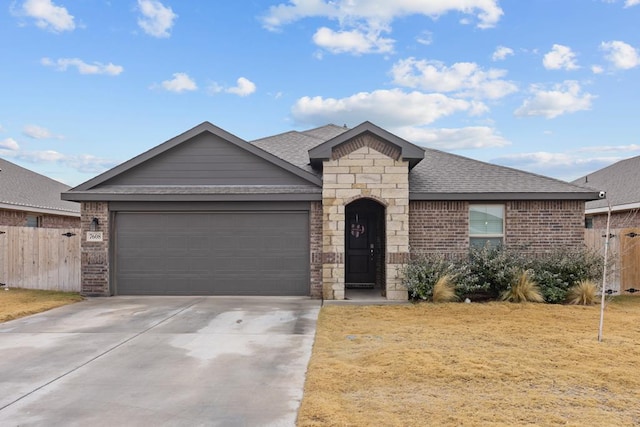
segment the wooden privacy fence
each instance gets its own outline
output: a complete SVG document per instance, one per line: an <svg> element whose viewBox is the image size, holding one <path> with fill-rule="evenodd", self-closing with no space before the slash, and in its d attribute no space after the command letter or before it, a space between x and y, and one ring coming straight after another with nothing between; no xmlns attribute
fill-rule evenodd
<svg viewBox="0 0 640 427"><path fill-rule="evenodd" d="M70 291L80 292L80 229L60 229L0 226L0 282L10 287L51 290Z"/></svg>
<svg viewBox="0 0 640 427"><path fill-rule="evenodd" d="M629 294L628 289L640 289L640 228L626 228L622 229L611 229L610 233L612 236L609 241L609 265L608 272L607 289L611 289L622 295ZM604 255L604 252L606 231L599 229L587 229L585 232L585 242L589 248L591 248Z"/></svg>

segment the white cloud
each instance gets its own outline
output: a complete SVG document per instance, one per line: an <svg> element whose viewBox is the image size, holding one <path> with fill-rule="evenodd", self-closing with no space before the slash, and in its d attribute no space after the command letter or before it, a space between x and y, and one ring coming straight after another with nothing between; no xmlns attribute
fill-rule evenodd
<svg viewBox="0 0 640 427"><path fill-rule="evenodd" d="M492 55L492 60L495 61L499 61L504 60L509 56L513 56L515 52L511 48L503 46L498 46Z"/></svg>
<svg viewBox="0 0 640 427"><path fill-rule="evenodd" d="M229 93L244 97L250 95L256 91L256 86L253 82L248 79L244 77L239 77L236 82L236 86L230 87L226 87L222 86L215 82L210 85L208 89L209 93L213 94L223 92Z"/></svg>
<svg viewBox="0 0 640 427"><path fill-rule="evenodd" d="M426 45L431 45L433 41L433 37L432 32L424 30L416 39L416 41L421 44Z"/></svg>
<svg viewBox="0 0 640 427"><path fill-rule="evenodd" d="M512 144L494 129L484 126L472 126L474 127L456 128L443 128L437 129L418 127L405 127L395 128L392 132L414 143L444 150L476 149L498 147L502 147Z"/></svg>
<svg viewBox="0 0 640 427"><path fill-rule="evenodd" d="M70 67L75 67L80 74L98 74L116 76L120 74L124 71L124 67L112 64L114 63L103 64L99 62L87 63L80 59L76 58L60 58L55 61L45 57L40 60L42 65L51 67L59 71L65 71Z"/></svg>
<svg viewBox="0 0 640 427"><path fill-rule="evenodd" d="M625 7L630 7L638 5L640 5L640 0L626 0L625 3Z"/></svg>
<svg viewBox="0 0 640 427"><path fill-rule="evenodd" d="M407 93L399 89L391 90L378 90L371 92L361 92L342 99L317 97L305 97L298 99L292 108L292 115L295 120L301 123L321 124L332 123L359 123L367 120L377 123L386 128L393 128L409 126L421 126L429 124L441 118L460 112L466 112L471 115L486 112L486 106L479 102L472 102L448 97L442 94L427 94L416 91Z"/></svg>
<svg viewBox="0 0 640 427"><path fill-rule="evenodd" d="M613 41L609 42L605 42L601 43L601 49L606 52L605 58L612 63L615 68L622 69L629 69L637 67L640 63L640 56L637 50L632 46L621 41Z"/></svg>
<svg viewBox="0 0 640 427"><path fill-rule="evenodd" d="M36 139L63 139L62 135L55 135L45 128L40 126L31 124L32 125L26 125L23 129L23 134L31 138Z"/></svg>
<svg viewBox="0 0 640 427"><path fill-rule="evenodd" d="M181 93L187 91L192 91L197 90L197 86L195 81L185 73L174 73L173 76L174 78L170 80L166 80L161 83L161 87L166 90L172 92Z"/></svg>
<svg viewBox="0 0 640 427"><path fill-rule="evenodd" d="M256 86L253 82L243 77L237 78L237 84L235 87L231 87L226 90L229 93L235 94L243 97L251 94L256 91Z"/></svg>
<svg viewBox="0 0 640 427"><path fill-rule="evenodd" d="M515 115L521 117L542 116L548 118L554 118L564 114L590 109L592 101L596 97L588 93L581 93L581 87L576 81L566 81L561 84L556 84L552 90L544 90L541 86L532 85L531 90L533 97L524 101L524 103L515 111Z"/></svg>
<svg viewBox="0 0 640 427"><path fill-rule="evenodd" d="M555 69L574 70L579 68L576 62L576 56L570 47L557 44L554 44L551 51L546 54L543 59L543 64L546 69Z"/></svg>
<svg viewBox="0 0 640 427"><path fill-rule="evenodd" d="M479 28L487 28L495 26L503 14L497 0L465 0L453 2L449 0L413 0L391 1L367 0L358 1L348 0L335 0L331 1L317 0L291 0L287 3L283 3L270 7L268 12L263 19L263 24L267 29L276 30L285 25L305 18L316 17L324 17L336 20L345 25L349 25L355 22L366 23L368 27L374 28L387 25L397 18L414 14L427 16L435 19L450 12L455 12L477 16Z"/></svg>
<svg viewBox="0 0 640 427"><path fill-rule="evenodd" d="M640 151L640 144L628 144L630 145L606 146L602 146L584 147L577 150L579 152L597 152L601 153L608 152L613 152L620 153Z"/></svg>
<svg viewBox="0 0 640 427"><path fill-rule="evenodd" d="M83 173L98 174L114 166L118 163L112 160L101 158L87 154L70 155L61 153L53 150L27 151L21 150L17 142L11 138L0 141L0 155L25 162L38 164L43 163L57 163Z"/></svg>
<svg viewBox="0 0 640 427"><path fill-rule="evenodd" d="M71 31L75 29L74 16L70 14L65 7L55 5L51 0L26 0L22 6L22 13L36 20L36 25L40 28L58 33L64 31Z"/></svg>
<svg viewBox="0 0 640 427"><path fill-rule="evenodd" d="M170 32L178 16L171 8L163 5L160 1L154 0L138 0L138 6L142 15L138 20L138 25L148 34L154 37L163 38L170 37Z"/></svg>
<svg viewBox="0 0 640 427"><path fill-rule="evenodd" d="M321 27L316 32L313 37L315 44L335 54L342 53L349 53L357 55L368 53L388 53L393 51L394 40L380 36L381 32L372 30L365 33L357 29L349 31L334 31L326 27Z"/></svg>
<svg viewBox="0 0 640 427"><path fill-rule="evenodd" d="M603 67L599 65L593 65L592 64L591 69L594 74L602 74L604 71Z"/></svg>
<svg viewBox="0 0 640 427"><path fill-rule="evenodd" d="M609 165L624 158L616 156L604 156L582 157L573 152L534 152L530 153L511 154L492 159L490 162L545 175L550 176L569 181L573 180Z"/></svg>
<svg viewBox="0 0 640 427"><path fill-rule="evenodd" d="M454 2L447 0L411 0L391 1L369 0L289 0L289 2L271 6L262 20L263 26L269 30L276 31L285 25L306 18L326 18L337 22L340 29L331 29L324 26L318 29L313 37L314 43L332 53L346 53L359 55L365 53L387 53L393 51L394 39L382 37L381 33L391 33L391 23L397 18L413 15L422 15L435 19L450 12L454 12L476 16L478 28L488 28L496 25L503 13L496 0L462 0ZM419 43L430 44L430 36L426 38L418 38Z"/></svg>
<svg viewBox="0 0 640 427"><path fill-rule="evenodd" d="M492 69L484 71L475 63L456 63L449 67L438 61L417 60L413 57L395 62L391 72L394 83L402 86L440 92L453 92L460 96L467 96L479 99L497 99L517 91L517 86L513 83L502 79L506 74L506 70Z"/></svg>
<svg viewBox="0 0 640 427"><path fill-rule="evenodd" d="M0 141L0 152L2 152L6 150L11 151L16 151L20 149L19 144L12 138L7 138L5 139Z"/></svg>

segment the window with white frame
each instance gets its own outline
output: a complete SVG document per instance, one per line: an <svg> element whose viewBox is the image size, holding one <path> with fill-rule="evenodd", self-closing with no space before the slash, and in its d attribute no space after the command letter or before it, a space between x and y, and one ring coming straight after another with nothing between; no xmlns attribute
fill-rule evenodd
<svg viewBox="0 0 640 427"><path fill-rule="evenodd" d="M504 205L494 204L471 204L469 211L469 225L470 247L482 247L486 246L495 247L502 245L504 241Z"/></svg>

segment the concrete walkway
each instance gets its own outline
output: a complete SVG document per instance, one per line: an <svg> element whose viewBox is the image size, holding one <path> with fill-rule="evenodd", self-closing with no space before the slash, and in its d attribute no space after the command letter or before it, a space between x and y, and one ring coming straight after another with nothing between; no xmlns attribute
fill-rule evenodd
<svg viewBox="0 0 640 427"><path fill-rule="evenodd" d="M111 426L115 425L156 426L293 426L302 396L305 374L313 343L320 301L294 297L114 297L92 299L0 325L0 426Z"/></svg>

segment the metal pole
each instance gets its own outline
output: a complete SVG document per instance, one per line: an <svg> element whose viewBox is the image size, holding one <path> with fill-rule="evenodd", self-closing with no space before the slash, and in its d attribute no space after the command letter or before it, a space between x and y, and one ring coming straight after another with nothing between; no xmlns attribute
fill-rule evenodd
<svg viewBox="0 0 640 427"><path fill-rule="evenodd" d="M608 203L608 211L606 233L605 239L604 258L603 276L602 281L601 298L601 302L600 319L598 337L598 342L602 342L603 332L604 315L605 297L605 291L607 275L608 256L608 252L610 236L610 229L611 207Z"/></svg>

